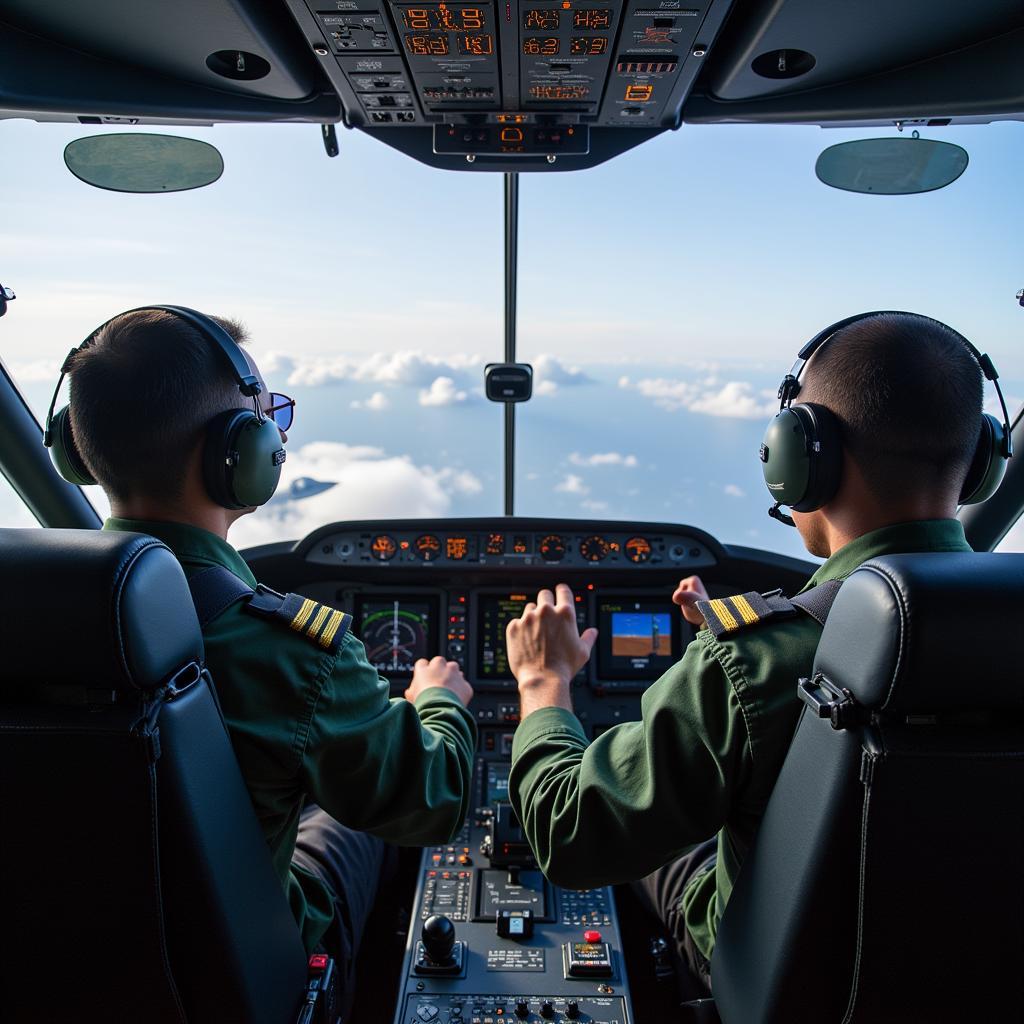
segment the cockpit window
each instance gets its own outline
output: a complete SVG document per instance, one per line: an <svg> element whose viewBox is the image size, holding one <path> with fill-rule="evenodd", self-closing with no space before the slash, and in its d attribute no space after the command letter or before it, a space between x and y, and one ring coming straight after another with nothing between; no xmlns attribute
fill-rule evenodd
<svg viewBox="0 0 1024 1024"><path fill-rule="evenodd" d="M705 528L724 541L802 554L798 537L768 520L757 449L782 376L802 343L825 324L863 308L909 308L944 319L993 355L1012 409L1024 399L1024 313L1014 300L1024 245L1005 217L1014 206L1024 131L1018 123L933 130L970 150L971 164L960 180L940 192L904 197L861 196L825 188L814 178L815 157L827 144L881 133L796 127L685 126L593 170L572 174L521 175L518 358L534 366L534 399L517 409L516 514L683 522ZM205 190L163 195L128 195L91 189L68 174L61 155L66 144L89 130L69 125L5 121L0 126L6 152L19 154L0 168L4 282L19 298L0 324L0 352L38 414L44 412L62 357L110 314L149 302L174 302L242 319L268 385L297 399L281 491L267 507L239 523L231 537L241 546L297 537L337 519L499 514L503 509L503 410L483 398L483 366L503 358L502 177L435 171L355 132L339 131L340 157L328 160L315 125L260 125L166 130L211 141L225 157L224 176Z"/></svg>
<svg viewBox="0 0 1024 1024"><path fill-rule="evenodd" d="M7 528L15 528L34 527L40 524L10 483L4 476L0 474L0 527Z"/></svg>

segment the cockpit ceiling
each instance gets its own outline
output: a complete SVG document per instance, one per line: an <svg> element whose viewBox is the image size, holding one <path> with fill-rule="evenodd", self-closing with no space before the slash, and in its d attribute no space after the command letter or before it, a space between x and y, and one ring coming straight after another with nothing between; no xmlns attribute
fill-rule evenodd
<svg viewBox="0 0 1024 1024"><path fill-rule="evenodd" d="M940 124L1024 118L1024 78L1018 73L1024 42L1024 7L1016 0L979 0L957 5L920 0L641 0L180 0L93 0L88 5L61 0L0 0L0 116L106 124L207 124L217 122L343 122L435 167L464 170L562 171L593 166L681 123Z"/></svg>

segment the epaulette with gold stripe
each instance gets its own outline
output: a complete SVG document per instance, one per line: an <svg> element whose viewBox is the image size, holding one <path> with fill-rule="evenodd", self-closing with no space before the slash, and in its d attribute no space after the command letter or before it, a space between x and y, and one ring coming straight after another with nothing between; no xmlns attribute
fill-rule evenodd
<svg viewBox="0 0 1024 1024"><path fill-rule="evenodd" d="M696 606L716 638L742 630L768 620L786 618L797 614L798 608L778 592L763 595L755 591L744 594L698 602Z"/></svg>
<svg viewBox="0 0 1024 1024"><path fill-rule="evenodd" d="M255 615L283 624L324 650L333 653L337 651L352 623L352 616L305 597L291 593L283 595L261 585L245 606L246 610Z"/></svg>

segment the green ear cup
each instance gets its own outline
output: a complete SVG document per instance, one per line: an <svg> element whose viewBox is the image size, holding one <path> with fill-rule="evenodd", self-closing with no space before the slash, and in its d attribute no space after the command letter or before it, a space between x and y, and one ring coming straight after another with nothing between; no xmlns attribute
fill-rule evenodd
<svg viewBox="0 0 1024 1024"><path fill-rule="evenodd" d="M811 512L826 505L834 496L838 487L842 463L842 453L838 423L833 413L823 406L812 403L802 403L783 409L770 423L761 446L764 480L775 501L799 512Z"/></svg>
<svg viewBox="0 0 1024 1024"><path fill-rule="evenodd" d="M227 509L251 508L266 503L274 493L278 484L285 453L277 425L272 420L260 419L251 409L236 409L220 414L208 425L203 457L204 482L212 499Z"/></svg>
<svg viewBox="0 0 1024 1024"><path fill-rule="evenodd" d="M70 419L70 407L66 405L52 416L50 426L51 436L50 453L52 461L60 475L68 482L80 486L95 485L96 481L85 464L78 449L73 436Z"/></svg>
<svg viewBox="0 0 1024 1024"><path fill-rule="evenodd" d="M1005 437L1005 426L992 415L985 413L982 418L982 424L977 448L963 485L958 503L964 505L981 503L993 495L1000 485L1007 468L1007 460L1004 455Z"/></svg>

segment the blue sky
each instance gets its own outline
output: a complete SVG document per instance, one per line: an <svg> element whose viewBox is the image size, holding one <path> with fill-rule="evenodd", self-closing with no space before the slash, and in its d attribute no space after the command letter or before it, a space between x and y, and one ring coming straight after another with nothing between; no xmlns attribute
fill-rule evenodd
<svg viewBox="0 0 1024 1024"><path fill-rule="evenodd" d="M1024 283L1024 242L1015 213L1024 126L1000 124L926 133L966 145L972 162L962 178L947 190L916 197L863 197L827 189L813 178L814 159L825 145L877 132L737 126L684 127L588 172L523 176L521 191L519 356L538 366L538 396L521 410L517 512L693 523L729 541L800 553L798 537L767 520L756 450L775 385L802 342L830 321L866 308L908 308L944 319L991 353L1014 400L1024 398L1024 314L1012 297ZM226 158L224 178L209 189L178 195L126 196L90 189L66 172L61 155L65 143L89 132L80 126L0 123L0 278L20 295L0 325L0 354L41 412L61 356L100 322L121 309L154 301L176 302L244 319L272 385L300 399L286 483L309 476L337 486L301 500L293 490L237 529L238 544L296 536L327 518L500 513L501 411L481 399L483 362L502 358L502 240L500 176L435 172L355 132L340 132L341 157L328 161L315 126L226 126L182 132L217 144Z"/></svg>

